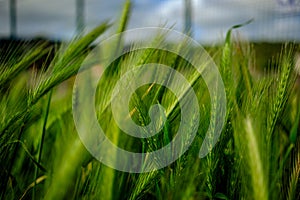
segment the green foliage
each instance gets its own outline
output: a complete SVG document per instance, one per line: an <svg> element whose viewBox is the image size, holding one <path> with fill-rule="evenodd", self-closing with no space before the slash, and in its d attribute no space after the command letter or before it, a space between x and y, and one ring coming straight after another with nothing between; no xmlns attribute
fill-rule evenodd
<svg viewBox="0 0 300 200"><path fill-rule="evenodd" d="M200 73L193 68L190 63L174 53L152 48L130 51L119 58L107 68L97 86L96 103L98 120L107 136L113 143L124 149L135 152L145 152L157 150L169 143L174 138L181 120L181 112L178 100L173 93L163 86L155 84L148 84L141 87L132 95L129 107L131 119L139 125L147 125L150 121L148 110L152 105L159 103L166 109L166 123L158 134L150 138L140 139L127 136L115 123L110 106L112 91L120 77L129 70L148 63L160 63L171 67L184 76L191 84L198 99L201 118L196 137L188 151L172 164L160 170L138 174L121 172L108 167L95 160L86 150L78 137L72 115L72 109L80 100L76 92L76 84L72 95L73 75L90 72L78 72L82 62L93 48L91 44L110 26L105 22L86 35L76 39L65 47L61 45L60 50L45 48L45 44L38 44L17 59L13 50L8 51L8 55L1 55L0 92L0 114L3 116L0 121L0 160L1 198L6 199L182 199L299 199L300 152L299 125L300 117L299 90L295 84L296 76L294 58L295 45L283 46L281 56L271 61L279 67L275 69L268 69L258 76L253 70L261 66L254 66L253 47L249 44L232 39L232 30L245 24L238 25L229 30L224 45L214 57L224 82L227 98L227 106L226 121L219 142L205 158L199 158L199 151L209 125L213 133L219 116L216 105L210 105L210 95ZM124 31L128 22L131 6L130 1L126 1L117 33ZM51 62L44 60L40 70L31 67L41 56L49 54L55 50L55 55ZM118 38L115 45L105 49L108 55L123 50L122 38ZM154 72L153 77L166 76L162 79L171 82L176 82L173 75ZM165 35L158 35L152 44L160 44L165 42ZM182 41L178 46L182 52L189 53ZM181 88L181 99L188 93L188 88ZM197 59L199 55L190 54L193 58ZM90 87L91 82L86 82L86 87ZM212 115L212 124L209 124Z"/></svg>

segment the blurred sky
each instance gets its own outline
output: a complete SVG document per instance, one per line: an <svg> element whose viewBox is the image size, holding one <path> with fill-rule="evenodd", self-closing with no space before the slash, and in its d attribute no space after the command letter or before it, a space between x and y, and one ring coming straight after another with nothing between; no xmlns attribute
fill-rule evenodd
<svg viewBox="0 0 300 200"><path fill-rule="evenodd" d="M300 0L192 0L193 8L193 35L196 40L205 43L213 43L224 38L225 31L233 25L245 22L250 19L255 19L252 23L244 27L239 30L240 34L245 38L249 40L264 41L300 41ZM21 37L27 37L42 36L57 39L70 39L75 33L76 28L75 21L75 0L17 0L17 34ZM184 0L133 0L133 8L130 20L129 28L132 28L164 25L168 27L175 25L175 30L183 31L184 13ZM85 0L85 20L87 29L90 29L106 19L117 20L121 13L122 7L124 0ZM9 36L9 0L0 0L0 37Z"/></svg>

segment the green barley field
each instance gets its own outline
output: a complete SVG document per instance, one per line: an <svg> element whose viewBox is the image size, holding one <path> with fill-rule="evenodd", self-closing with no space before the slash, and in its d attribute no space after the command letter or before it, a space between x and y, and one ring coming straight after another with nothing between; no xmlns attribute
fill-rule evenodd
<svg viewBox="0 0 300 200"><path fill-rule="evenodd" d="M218 102L218 95L211 96L201 73L189 62L182 57L171 52L153 48L129 51L109 64L98 83L95 98L96 117L107 137L117 146L131 152L149 152L157 150L172 142L183 120L183 114L176 95L161 84L145 84L137 89L130 99L128 107L132 120L141 127L151 123L149 108L153 105L159 103L165 108L165 123L156 135L146 138L129 137L115 122L110 100L114 87L122 75L134 68L151 63L164 64L179 72L190 84L198 100L200 118L185 120L185 127L193 129L194 120L198 120L199 125L195 131L196 134L188 149L177 159L167 166L149 172L133 173L117 170L102 163L92 156L80 139L74 120L74 111L81 101L75 81L77 74L86 73L88 69L80 70L85 59L94 49L96 40L108 31L118 33L125 31L130 14L130 2L126 1L121 20L112 24L104 22L85 35L78 36L69 43L51 43L39 40L15 44L8 44L0 55L0 114L0 176L1 181L0 194L2 199L199 199L300 199L300 137L300 88L298 78L300 71L299 45L290 43L271 46L264 44L253 44L240 40L232 31L247 24L236 25L229 30L222 45L205 48L215 63L222 78L226 99L226 109L224 114L219 112L218 104L211 104L212 99ZM205 156L199 158L199 152L206 135L213 134L219 127L220 116L224 116L224 121L218 141ZM200 59L199 55L184 47L184 41L170 44L164 40L167 35L158 35L151 43L172 45L190 56L194 60ZM115 44L104 49L105 55L112 55L125 49L134 49L135 44L124 47L123 38L119 37ZM176 78L170 74L163 78L171 82L177 82ZM184 98L188 92L184 87L180 94L180 98ZM92 128L88 126L89 119L82 119L87 121L86 138ZM151 74L155 77L163 76L159 70ZM112 158L123 159L116 153L110 153ZM160 157L152 161L160 166ZM147 166L139 165L140 169ZM86 81L87 89L90 83Z"/></svg>

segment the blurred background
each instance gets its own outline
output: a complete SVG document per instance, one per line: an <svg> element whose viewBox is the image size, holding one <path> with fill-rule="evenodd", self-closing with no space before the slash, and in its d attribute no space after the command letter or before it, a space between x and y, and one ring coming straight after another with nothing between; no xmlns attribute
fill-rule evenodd
<svg viewBox="0 0 300 200"><path fill-rule="evenodd" d="M254 19L252 23L238 30L241 36L249 41L258 42L300 42L300 0L188 0L133 0L133 7L132 14L130 19L129 28L137 28L155 26L173 27L179 31L190 33L192 37L201 43L211 45L218 43L224 39L226 31L233 25L242 23L251 19ZM39 37L58 40L69 40L78 32L83 30L87 31L94 27L106 19L113 22L119 18L124 1L120 0L43 0L0 0L0 38L30 38Z"/></svg>

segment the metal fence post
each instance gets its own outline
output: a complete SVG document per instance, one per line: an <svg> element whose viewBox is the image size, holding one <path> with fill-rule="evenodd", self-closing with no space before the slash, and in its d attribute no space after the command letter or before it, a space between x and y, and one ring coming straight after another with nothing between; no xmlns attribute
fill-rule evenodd
<svg viewBox="0 0 300 200"><path fill-rule="evenodd" d="M184 11L185 19L184 30L185 34L188 34L186 35L192 36L192 4L191 0L184 0L185 8L184 7L185 11L184 9L185 13Z"/></svg>
<svg viewBox="0 0 300 200"><path fill-rule="evenodd" d="M12 38L16 38L17 36L17 3L16 1L18 0L10 0L10 5L9 3L10 9L10 37Z"/></svg>
<svg viewBox="0 0 300 200"><path fill-rule="evenodd" d="M76 0L76 33L78 34L82 33L82 32L84 29L85 24L84 19L84 0Z"/></svg>

